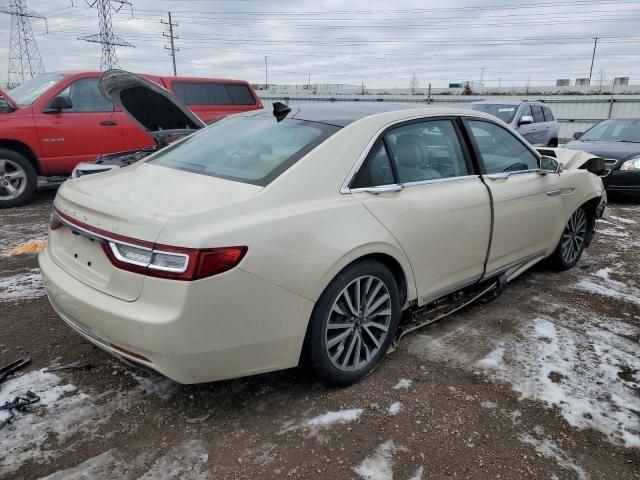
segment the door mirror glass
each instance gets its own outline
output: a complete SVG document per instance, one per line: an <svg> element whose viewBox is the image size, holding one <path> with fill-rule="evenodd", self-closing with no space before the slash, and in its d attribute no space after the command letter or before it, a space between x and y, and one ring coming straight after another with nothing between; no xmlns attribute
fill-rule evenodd
<svg viewBox="0 0 640 480"><path fill-rule="evenodd" d="M547 173L560 173L560 164L555 158L547 156L542 156L540 160L540 168L542 172Z"/></svg>
<svg viewBox="0 0 640 480"><path fill-rule="evenodd" d="M64 110L73 108L73 104L69 96L60 95L55 97L50 103L48 107L43 111L46 113L55 113Z"/></svg>
<svg viewBox="0 0 640 480"><path fill-rule="evenodd" d="M518 125L524 125L533 124L533 117L529 115L523 115L520 119L518 123Z"/></svg>
<svg viewBox="0 0 640 480"><path fill-rule="evenodd" d="M0 99L0 112L5 113L9 113L15 110L7 101L1 98Z"/></svg>
<svg viewBox="0 0 640 480"><path fill-rule="evenodd" d="M574 140L575 139L577 139L585 132L575 132L573 135Z"/></svg>

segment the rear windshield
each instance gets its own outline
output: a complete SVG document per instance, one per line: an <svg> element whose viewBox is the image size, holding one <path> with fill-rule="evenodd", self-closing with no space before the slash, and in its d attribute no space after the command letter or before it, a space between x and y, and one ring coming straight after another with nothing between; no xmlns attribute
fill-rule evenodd
<svg viewBox="0 0 640 480"><path fill-rule="evenodd" d="M510 123L513 119L517 110L518 105L497 104L492 104L481 103L469 105L474 110L481 111L492 115L498 118L506 123Z"/></svg>
<svg viewBox="0 0 640 480"><path fill-rule="evenodd" d="M149 163L210 176L246 183L265 186L280 175L301 158L337 131L339 127L318 123L299 120L286 119L278 123L273 116L259 115L248 117L231 117L216 123L190 136L183 141L165 148L148 160Z"/></svg>
<svg viewBox="0 0 640 480"><path fill-rule="evenodd" d="M206 82L174 82L172 85L177 96L187 105L255 105L256 101L251 91L247 85L239 84L230 84Z"/></svg>
<svg viewBox="0 0 640 480"><path fill-rule="evenodd" d="M68 75L52 73L53 74L45 74L31 79L17 87L9 91L8 90L8 95L15 101L18 106L26 106L31 104L47 91L66 77Z"/></svg>

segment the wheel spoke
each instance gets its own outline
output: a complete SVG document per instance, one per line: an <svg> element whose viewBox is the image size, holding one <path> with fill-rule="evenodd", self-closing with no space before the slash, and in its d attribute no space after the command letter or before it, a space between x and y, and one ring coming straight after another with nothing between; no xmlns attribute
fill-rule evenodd
<svg viewBox="0 0 640 480"><path fill-rule="evenodd" d="M344 317L348 317L348 316L342 309L338 304L339 303L335 302L332 308L332 312L338 313L340 315Z"/></svg>
<svg viewBox="0 0 640 480"><path fill-rule="evenodd" d="M355 285L355 297L356 303L354 306L359 315L361 311L361 280L360 278L356 280Z"/></svg>
<svg viewBox="0 0 640 480"><path fill-rule="evenodd" d="M365 304L365 313L369 311L371 304L375 299L383 285L381 282L377 282L376 286L373 290L373 292L369 295L367 300Z"/></svg>
<svg viewBox="0 0 640 480"><path fill-rule="evenodd" d="M343 367L347 367L348 365L349 359L351 358L354 347L356 342L357 336L357 334L354 334L351 339L351 341L342 362Z"/></svg>
<svg viewBox="0 0 640 480"><path fill-rule="evenodd" d="M342 294L343 297L350 311L353 316L357 316L358 315L357 311L354 307L352 301L347 288L346 287Z"/></svg>
<svg viewBox="0 0 640 480"><path fill-rule="evenodd" d="M25 172L21 170L20 170L15 171L10 173L6 173L5 171L5 176L10 178L8 179L12 180L15 180L22 179L26 177Z"/></svg>
<svg viewBox="0 0 640 480"><path fill-rule="evenodd" d="M6 164L7 164L6 160L2 159L0 159L0 172L5 172L6 170Z"/></svg>
<svg viewBox="0 0 640 480"><path fill-rule="evenodd" d="M365 311L365 316L368 316L373 312L385 302L390 299L390 298L389 294L385 292Z"/></svg>
<svg viewBox="0 0 640 480"><path fill-rule="evenodd" d="M331 348L341 342L343 339L347 338L352 331L349 329L339 334L327 341L327 348Z"/></svg>
<svg viewBox="0 0 640 480"><path fill-rule="evenodd" d="M376 348L380 348L381 344L377 338L375 336L369 329L367 326L364 326L363 329L368 335L372 340Z"/></svg>
<svg viewBox="0 0 640 480"><path fill-rule="evenodd" d="M7 182L6 184L3 184L4 189L11 195L15 195L18 193L18 189L14 186L13 186L11 182Z"/></svg>
<svg viewBox="0 0 640 480"><path fill-rule="evenodd" d="M352 323L330 323L326 326L328 330L345 329L354 327Z"/></svg>
<svg viewBox="0 0 640 480"><path fill-rule="evenodd" d="M361 335L359 332L356 336L357 338L354 356L354 367L358 368L360 364L361 355L362 341Z"/></svg>
<svg viewBox="0 0 640 480"><path fill-rule="evenodd" d="M383 331L386 332L388 331L388 327L385 325L378 322L371 321L364 323L363 327L373 327Z"/></svg>

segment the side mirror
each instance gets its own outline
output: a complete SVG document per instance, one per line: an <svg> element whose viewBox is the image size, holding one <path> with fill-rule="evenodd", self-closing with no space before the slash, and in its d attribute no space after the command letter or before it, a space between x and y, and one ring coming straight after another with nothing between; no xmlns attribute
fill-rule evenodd
<svg viewBox="0 0 640 480"><path fill-rule="evenodd" d="M69 96L56 96L43 111L43 113L58 113L65 109L69 109L73 108L73 104Z"/></svg>
<svg viewBox="0 0 640 480"><path fill-rule="evenodd" d="M519 127L521 125L523 125L533 124L533 117L529 115L523 115L520 119L518 123Z"/></svg>
<svg viewBox="0 0 640 480"><path fill-rule="evenodd" d="M584 132L576 132L573 134L573 138L576 139L580 138L579 137L583 135Z"/></svg>
<svg viewBox="0 0 640 480"><path fill-rule="evenodd" d="M0 112L3 113L10 113L14 111L15 110L7 101L2 98L0 98Z"/></svg>
<svg viewBox="0 0 640 480"><path fill-rule="evenodd" d="M562 172L562 164L558 162L555 158L547 156L542 156L540 160L540 171L544 174L549 173L553 173L557 174Z"/></svg>

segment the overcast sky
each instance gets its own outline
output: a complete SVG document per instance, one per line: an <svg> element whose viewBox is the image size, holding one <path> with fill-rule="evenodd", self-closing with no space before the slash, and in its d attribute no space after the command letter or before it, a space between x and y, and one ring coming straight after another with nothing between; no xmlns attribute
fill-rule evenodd
<svg viewBox="0 0 640 480"><path fill-rule="evenodd" d="M552 85L557 78L588 77L594 37L600 36L593 73L593 83L599 83L602 70L606 84L616 76L631 76L631 83L640 83L640 1L600 0L535 0L443 1L311 0L132 0L133 14L126 7L113 16L114 33L133 44L135 48L116 48L121 67L132 71L171 74L171 64L162 33L167 29L160 21L170 8L177 23L178 75L242 78L255 83L265 82L265 55L268 55L269 83L307 83L309 73L312 83L365 84L369 87L408 87L414 71L421 86L445 86L450 82L482 80L488 86ZM66 69L97 69L100 64L100 45L76 40L82 36L98 32L97 12L81 0L27 0L27 6L48 17L49 35L42 20L30 21L47 71ZM6 80L11 22L9 15L0 15L0 80ZM0 0L0 6L8 5L11 0Z"/></svg>

